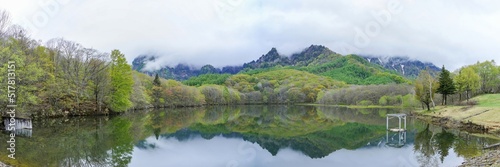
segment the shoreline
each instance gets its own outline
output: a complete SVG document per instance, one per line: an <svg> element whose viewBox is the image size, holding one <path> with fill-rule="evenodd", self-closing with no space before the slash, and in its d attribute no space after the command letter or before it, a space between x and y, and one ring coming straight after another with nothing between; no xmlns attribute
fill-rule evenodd
<svg viewBox="0 0 500 167"><path fill-rule="evenodd" d="M468 158L464 161L460 167L485 166L500 166L500 149L496 149L492 150L491 149L489 150L483 150L483 154L479 156L470 158Z"/></svg>
<svg viewBox="0 0 500 167"><path fill-rule="evenodd" d="M440 106L430 111L422 110L413 112L418 119L424 120L432 123L438 125L448 128L458 129L474 133L483 133L490 134L496 136L500 136L500 120L496 120L495 115L500 116L500 108L496 107L465 106Z"/></svg>
<svg viewBox="0 0 500 167"><path fill-rule="evenodd" d="M463 130L471 133L492 135L496 137L500 137L500 120L496 116L500 115L500 107L492 106L487 107L479 106L440 106L430 111L422 110L414 112L415 118L446 128ZM460 167L479 166L500 166L500 148L498 147L491 149L484 148L481 155L465 159L465 160Z"/></svg>

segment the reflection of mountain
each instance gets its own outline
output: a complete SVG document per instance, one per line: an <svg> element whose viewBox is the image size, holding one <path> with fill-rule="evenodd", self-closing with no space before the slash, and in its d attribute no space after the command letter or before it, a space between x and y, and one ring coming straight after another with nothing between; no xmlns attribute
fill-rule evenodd
<svg viewBox="0 0 500 167"><path fill-rule="evenodd" d="M221 106L210 107L197 113L193 112L166 112L164 121L159 121L164 125L151 125L155 127L166 127L171 130L164 131L163 138L175 138L182 141L200 136L206 139L210 139L218 135L222 135L225 137L240 138L253 143L257 143L263 148L269 151L272 155L276 155L280 149L288 147L302 152L312 158L320 158L340 149L355 149L364 146L371 141L378 140L385 136L385 113L394 111L370 109L371 110L358 110L345 108L327 107L295 106L258 106L233 107ZM182 121L175 118L183 118L189 115L189 118ZM146 143L141 143L141 148L148 148ZM171 127L180 127L176 131L172 131ZM178 126L177 122L182 122L183 128ZM157 111L150 114L156 115Z"/></svg>
<svg viewBox="0 0 500 167"><path fill-rule="evenodd" d="M108 117L80 117L34 120L34 128L32 138L16 137L16 160L7 157L8 150L4 149L0 150L0 161L20 166L127 166L134 157L137 149L145 150L166 149L158 142L165 138L175 138L181 141L189 141L194 138L203 138L209 140L220 135L227 138L238 139L256 143L274 155L284 148L289 148L299 151L312 158L318 158L326 156L339 149L353 149L378 146L380 141L384 140L385 133L384 114L392 111L350 110L339 108L322 108L299 106L216 106L207 108L193 108L171 109L159 111L137 112L131 112L116 116ZM433 164L424 160L432 159L438 161L446 155L453 155L450 151L454 151L459 156L468 157L480 154L482 146L499 142L462 133L457 134L447 130L409 123L409 127L416 126L415 130L408 133L408 143L414 143L417 156L422 154L420 164ZM9 134L0 133L0 141L9 141ZM156 137L160 140L155 143L148 142Z"/></svg>
<svg viewBox="0 0 500 167"><path fill-rule="evenodd" d="M272 155L276 155L279 151L281 149L289 147L293 149L301 152L312 158L320 158L326 156L335 151L341 149L356 149L377 138L382 138L385 131L384 126L375 126L356 123L346 123L348 124L333 127L327 130L314 132L309 134L290 137L284 137L269 135L254 133L225 133L224 130L217 132L213 129L219 129L221 125L215 125L216 127L200 125L195 125L191 128L187 129L183 129L174 133L161 135L161 138L174 138L180 141L185 141L200 136L206 139L210 139L216 136L221 135L227 138L241 138L247 141L258 144L263 148L269 151ZM155 148L151 144L140 142L137 146L142 149Z"/></svg>
<svg viewBox="0 0 500 167"><path fill-rule="evenodd" d="M289 147L302 152L312 158L322 158L337 150L344 148L345 149L356 149L365 145L373 139L383 137L382 133L385 129L381 126L373 126L354 123L348 123L344 125L334 127L328 130L315 132L310 134L286 138L274 138L270 136L250 136L244 139L249 141L256 142L262 147L268 150L271 154L276 155L279 149Z"/></svg>

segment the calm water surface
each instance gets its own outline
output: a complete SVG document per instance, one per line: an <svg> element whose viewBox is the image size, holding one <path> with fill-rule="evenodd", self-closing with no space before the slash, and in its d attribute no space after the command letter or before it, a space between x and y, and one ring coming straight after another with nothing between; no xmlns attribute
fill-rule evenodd
<svg viewBox="0 0 500 167"><path fill-rule="evenodd" d="M481 149L484 145L500 142L495 139L474 136L467 133L434 126L409 118L407 122L407 133L389 133L385 130L386 122L386 114L404 112L399 110L383 109L352 109L329 107L291 106L244 106L230 107L217 107L172 109L153 111L142 111L111 117L89 117L46 119L33 122L34 129L30 132L23 132L22 136L16 137L16 160L9 159L5 148L0 151L0 161L7 162L21 166L82 166L191 167L268 167L285 166L289 167L314 166L459 166L467 157L481 154ZM4 132L0 136L1 141L8 141L8 133ZM397 126L397 119L391 119L390 126ZM5 143L0 146L7 147Z"/></svg>

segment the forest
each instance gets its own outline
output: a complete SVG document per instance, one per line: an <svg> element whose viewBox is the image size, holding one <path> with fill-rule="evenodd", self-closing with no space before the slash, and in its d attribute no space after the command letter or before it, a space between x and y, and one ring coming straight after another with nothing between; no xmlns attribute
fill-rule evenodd
<svg viewBox="0 0 500 167"><path fill-rule="evenodd" d="M134 70L119 50L113 50L109 53L100 51L63 38L57 38L44 42L32 39L27 31L17 25L10 25L8 13L0 10L0 75L0 81L6 81L8 67L6 62L13 61L16 69L16 94L15 98L19 113L29 116L44 117L71 115L94 115L118 113L130 110L151 108L186 107L212 105L277 104L292 104L315 103L327 105L341 105L421 107L429 109L436 105L472 103L469 99L474 95L500 92L500 68L493 60L475 63L451 72L443 67L438 74L423 68L417 78L404 77L379 65L371 64L366 60L356 55L340 55L320 47L312 46L302 54L297 54L288 59L270 52L261 59L244 65L245 69L236 74L224 74L209 72L214 70L205 69L205 74L182 81L164 79L157 74L147 74ZM8 96L0 96L0 108L7 105ZM0 89L0 94L7 94L6 89ZM0 87L6 87L7 82L1 82Z"/></svg>

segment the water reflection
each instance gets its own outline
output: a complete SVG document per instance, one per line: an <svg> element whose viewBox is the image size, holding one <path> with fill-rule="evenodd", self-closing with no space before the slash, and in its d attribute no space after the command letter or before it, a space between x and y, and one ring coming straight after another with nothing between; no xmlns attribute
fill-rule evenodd
<svg viewBox="0 0 500 167"><path fill-rule="evenodd" d="M404 146L406 143L407 138L406 140L407 132L405 131L399 131L394 133L389 131L386 131L386 145L393 147L399 148Z"/></svg>
<svg viewBox="0 0 500 167"><path fill-rule="evenodd" d="M320 159L312 159L300 152L288 147L280 149L277 155L273 155L256 143L220 136L216 136L210 140L203 139L199 136L195 135L187 141L179 141L174 137L157 140L153 138L146 139L145 142L156 147L154 150L146 150L138 149L134 150L134 158L129 166L149 166L153 167L158 166L174 166L178 167L189 166L202 166L206 167L227 166L238 166L245 167L264 166L288 166L292 167L313 166L418 166L419 163L415 157L412 147L393 148L391 147L364 147L354 150L340 149ZM455 155L452 155L447 157L442 166L455 166L463 160ZM158 159L162 159L161 163L158 163Z"/></svg>
<svg viewBox="0 0 500 167"><path fill-rule="evenodd" d="M386 134L385 119L386 114L399 111L372 109L360 110L326 107L286 106L221 106L223 107L190 108L130 113L114 117L92 117L51 119L34 121L34 130L31 138L16 138L16 160L7 159L5 150L0 151L0 161L6 162L20 166L232 166L331 166L335 164L342 166L396 166L423 166L448 165L455 166L461 163L463 158L480 154L483 145L499 142L491 139L481 138L432 126L410 119L408 125L408 131L404 135L405 145L400 148L387 147L385 143L392 141L400 142L399 137ZM0 134L0 140L8 140L8 134Z"/></svg>

